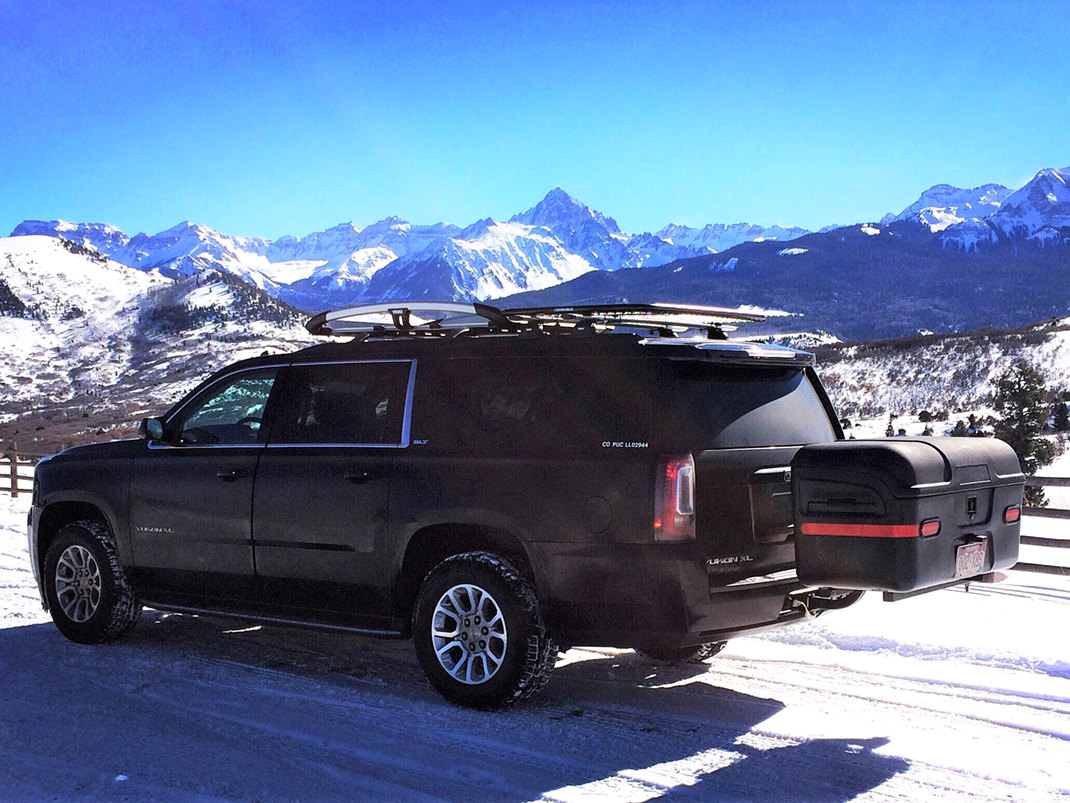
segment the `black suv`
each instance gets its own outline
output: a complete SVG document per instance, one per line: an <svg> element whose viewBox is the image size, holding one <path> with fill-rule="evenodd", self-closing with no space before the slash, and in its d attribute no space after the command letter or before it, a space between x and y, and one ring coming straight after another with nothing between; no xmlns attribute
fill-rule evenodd
<svg viewBox="0 0 1070 803"><path fill-rule="evenodd" d="M223 613L262 620L412 637L420 663L434 687L452 701L485 709L525 699L544 685L560 649L573 645L632 647L662 661L708 658L730 637L780 625L853 602L859 593L807 586L796 575L790 464L802 445L842 440L841 429L806 352L726 339L733 322L760 319L738 310L660 305L628 305L506 310L476 304L398 304L351 308L318 315L307 326L315 334L352 336L285 355L248 359L216 373L160 418L143 421L141 439L73 448L38 465L30 518L30 554L46 607L64 636L85 644L118 639L135 624L142 605L166 611Z"/></svg>

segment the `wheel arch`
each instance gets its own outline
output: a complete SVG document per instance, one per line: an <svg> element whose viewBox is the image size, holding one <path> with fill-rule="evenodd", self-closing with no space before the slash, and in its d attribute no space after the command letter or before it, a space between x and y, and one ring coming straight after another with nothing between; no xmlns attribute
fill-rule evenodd
<svg viewBox="0 0 1070 803"><path fill-rule="evenodd" d="M450 556L475 551L489 551L500 555L513 565L537 592L537 580L533 564L523 542L514 534L504 529L484 524L462 523L440 523L426 526L413 533L407 543L394 593L394 613L403 623L403 635L410 636L412 614L417 595L425 577L436 566Z"/></svg>
<svg viewBox="0 0 1070 803"><path fill-rule="evenodd" d="M113 543L115 539L115 529L102 508L90 502L78 500L52 502L42 510L36 529L35 552L36 565L42 568L49 549L60 531L67 526L78 521L90 520L99 522L107 527L111 531Z"/></svg>

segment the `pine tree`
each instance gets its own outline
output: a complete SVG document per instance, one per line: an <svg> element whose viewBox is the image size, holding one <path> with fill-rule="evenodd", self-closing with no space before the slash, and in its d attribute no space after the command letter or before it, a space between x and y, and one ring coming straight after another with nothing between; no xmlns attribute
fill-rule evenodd
<svg viewBox="0 0 1070 803"><path fill-rule="evenodd" d="M1027 362L1020 360L1015 362L997 382L993 406L1003 417L995 423L995 436L1005 441L1014 449L1025 473L1031 476L1054 460L1054 449L1051 443L1040 436L1046 425L1049 408L1045 401L1046 393L1044 376L1037 368ZM1042 488L1026 488L1025 499L1027 505L1041 506L1047 503Z"/></svg>
<svg viewBox="0 0 1070 803"><path fill-rule="evenodd" d="M1065 432L1070 430L1070 409L1065 402L1056 402L1054 407L1053 424L1054 430L1058 432Z"/></svg>

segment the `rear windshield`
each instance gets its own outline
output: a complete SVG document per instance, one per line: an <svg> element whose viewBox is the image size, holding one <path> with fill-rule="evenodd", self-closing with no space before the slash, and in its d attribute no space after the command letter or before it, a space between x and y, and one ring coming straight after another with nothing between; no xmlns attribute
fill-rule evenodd
<svg viewBox="0 0 1070 803"><path fill-rule="evenodd" d="M666 370L670 375L664 413L665 441L677 448L695 451L702 449L796 445L836 440L837 435L824 404L806 372L800 369L741 365L725 365L671 360Z"/></svg>

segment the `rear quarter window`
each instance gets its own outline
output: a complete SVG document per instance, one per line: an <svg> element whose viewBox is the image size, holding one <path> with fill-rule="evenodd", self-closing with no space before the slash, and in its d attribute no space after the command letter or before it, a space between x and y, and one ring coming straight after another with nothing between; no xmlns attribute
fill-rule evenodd
<svg viewBox="0 0 1070 803"><path fill-rule="evenodd" d="M428 437L429 445L470 454L513 456L591 455L645 449L650 442L651 404L649 361L637 359L599 358L451 359L419 374L413 438Z"/></svg>
<svg viewBox="0 0 1070 803"><path fill-rule="evenodd" d="M664 394L658 417L664 428L665 443L675 449L694 451L705 449L783 446L832 441L838 437L826 408L808 372L795 368L742 365L722 365L704 362L668 361L662 367Z"/></svg>

